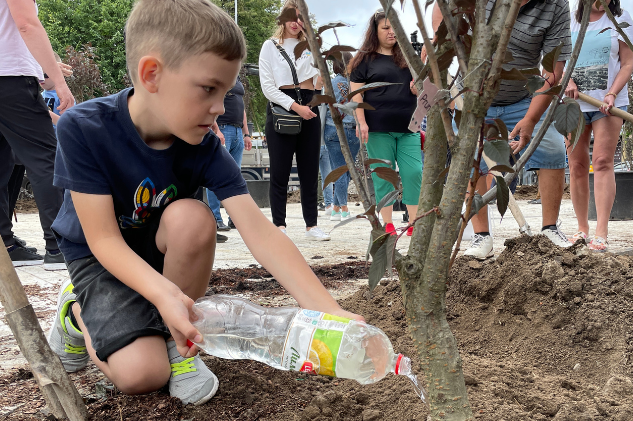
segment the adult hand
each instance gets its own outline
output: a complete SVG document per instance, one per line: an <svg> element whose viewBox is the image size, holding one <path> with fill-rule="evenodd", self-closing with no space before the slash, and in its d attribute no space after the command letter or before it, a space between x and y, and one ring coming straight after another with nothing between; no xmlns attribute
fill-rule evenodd
<svg viewBox="0 0 633 421"><path fill-rule="evenodd" d="M578 99L578 91L577 86L573 80L574 79L570 79L567 87L565 91L565 95L569 97L574 99Z"/></svg>
<svg viewBox="0 0 633 421"><path fill-rule="evenodd" d="M222 145L225 146L225 138L223 134L219 129L218 132L216 134L220 140Z"/></svg>
<svg viewBox="0 0 633 421"><path fill-rule="evenodd" d="M410 89L413 95L418 96L418 91L416 87L415 86L414 81L411 81L410 84Z"/></svg>
<svg viewBox="0 0 633 421"><path fill-rule="evenodd" d="M56 86L56 92L60 100L60 104L58 107L60 114L63 114L64 112L75 104L75 100L71 92L66 83L64 83Z"/></svg>
<svg viewBox="0 0 633 421"><path fill-rule="evenodd" d="M305 120L309 120L317 116L316 115L313 111L312 111L310 107L302 105L299 104L295 102L292 106L291 109L297 113L299 115Z"/></svg>
<svg viewBox="0 0 633 421"><path fill-rule="evenodd" d="M244 137L244 148L246 151L250 151L252 148L252 140L250 136L246 136L248 137Z"/></svg>
<svg viewBox="0 0 633 421"><path fill-rule="evenodd" d="M524 118L518 122L510 134L508 139L513 139L517 136L519 136L520 141L513 140L509 143L513 154L520 152L530 141L536 122L526 118Z"/></svg>
<svg viewBox="0 0 633 421"><path fill-rule="evenodd" d="M606 115L611 116L610 109L614 107L615 97L612 95L606 95L603 100L603 104L600 108L600 112L601 112Z"/></svg>
<svg viewBox="0 0 633 421"><path fill-rule="evenodd" d="M60 62L58 62L58 64L62 73L63 76L65 77L69 77L73 75L72 65L71 67L70 65Z"/></svg>
<svg viewBox="0 0 633 421"><path fill-rule="evenodd" d="M368 141L368 126L366 123L362 123L356 126L356 135L359 139L365 143L369 142Z"/></svg>
<svg viewBox="0 0 633 421"><path fill-rule="evenodd" d="M187 343L187 339L192 342L201 343L203 339L199 331L192 325L191 321L196 321L198 317L193 310L194 301L183 293L179 289L178 292L171 292L164 295L160 303L156 306L165 324L169 330L176 343L178 351L183 357L188 358L197 354L198 348L195 346L190 347Z"/></svg>

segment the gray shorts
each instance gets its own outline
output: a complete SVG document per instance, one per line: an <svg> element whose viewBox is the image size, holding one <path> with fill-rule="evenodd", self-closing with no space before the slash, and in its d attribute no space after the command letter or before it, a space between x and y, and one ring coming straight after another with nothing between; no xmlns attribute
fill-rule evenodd
<svg viewBox="0 0 633 421"><path fill-rule="evenodd" d="M120 281L107 271L93 255L69 262L68 268L78 303L81 307L81 317L87 329L98 358L105 362L110 355L128 345L138 338L145 336L162 336L166 339L171 336L155 306L138 293ZM145 227L124 230L123 235L126 242L138 255L160 273L162 273L164 256L156 247L155 238L160 220L160 214Z"/></svg>

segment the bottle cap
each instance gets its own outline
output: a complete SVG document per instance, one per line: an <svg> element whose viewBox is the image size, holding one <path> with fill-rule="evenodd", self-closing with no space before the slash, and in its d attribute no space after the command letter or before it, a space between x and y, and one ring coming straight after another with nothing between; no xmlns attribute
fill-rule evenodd
<svg viewBox="0 0 633 421"><path fill-rule="evenodd" d="M403 356L403 354L399 354L395 365L395 374L398 375L399 375L400 368L400 364L402 360Z"/></svg>

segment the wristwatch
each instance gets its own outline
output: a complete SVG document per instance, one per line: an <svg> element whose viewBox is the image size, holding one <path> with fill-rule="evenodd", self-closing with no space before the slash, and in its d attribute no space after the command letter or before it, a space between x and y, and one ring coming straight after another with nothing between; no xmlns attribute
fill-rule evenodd
<svg viewBox="0 0 633 421"><path fill-rule="evenodd" d="M243 137L251 137L251 135L249 134L243 134Z"/></svg>

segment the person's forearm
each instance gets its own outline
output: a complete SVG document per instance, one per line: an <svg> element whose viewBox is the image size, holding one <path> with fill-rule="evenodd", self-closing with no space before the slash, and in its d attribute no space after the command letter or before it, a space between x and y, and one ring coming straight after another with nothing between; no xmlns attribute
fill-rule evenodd
<svg viewBox="0 0 633 421"><path fill-rule="evenodd" d="M39 21L25 24L19 27L19 32L29 51L47 74L56 85L62 85L66 84L60 68L54 56L52 47L47 34L44 28Z"/></svg>
<svg viewBox="0 0 633 421"><path fill-rule="evenodd" d="M525 118L534 122L538 122L551 103L552 99L552 95L546 95L537 95L532 98L530 105L526 113ZM537 91L537 93L546 91L557 84L561 79L564 68L564 62L557 62L554 73L550 73L544 70L544 76L547 80L543 87Z"/></svg>
<svg viewBox="0 0 633 421"><path fill-rule="evenodd" d="M365 114L364 113L364 109L360 108L356 108L355 113L356 111L356 117L358 124L366 124ZM363 102L363 98L361 94L357 94L351 99L355 102L359 103Z"/></svg>
<svg viewBox="0 0 633 421"><path fill-rule="evenodd" d="M121 236L113 236L103 238L93 242L89 242L90 249L101 265L116 278L129 287L140 294L153 304L158 306L161 300L166 293L170 291L175 293L181 290L178 287L160 274L132 250L130 248Z"/></svg>
<svg viewBox="0 0 633 421"><path fill-rule="evenodd" d="M243 129L242 127L243 135L248 135L249 133L248 123L247 118L246 112L244 110L243 125Z"/></svg>
<svg viewBox="0 0 633 421"><path fill-rule="evenodd" d="M619 95L622 90L626 84L630 80L633 69L633 62L632 64L620 67L620 70L616 76L613 83L607 92L611 92Z"/></svg>

